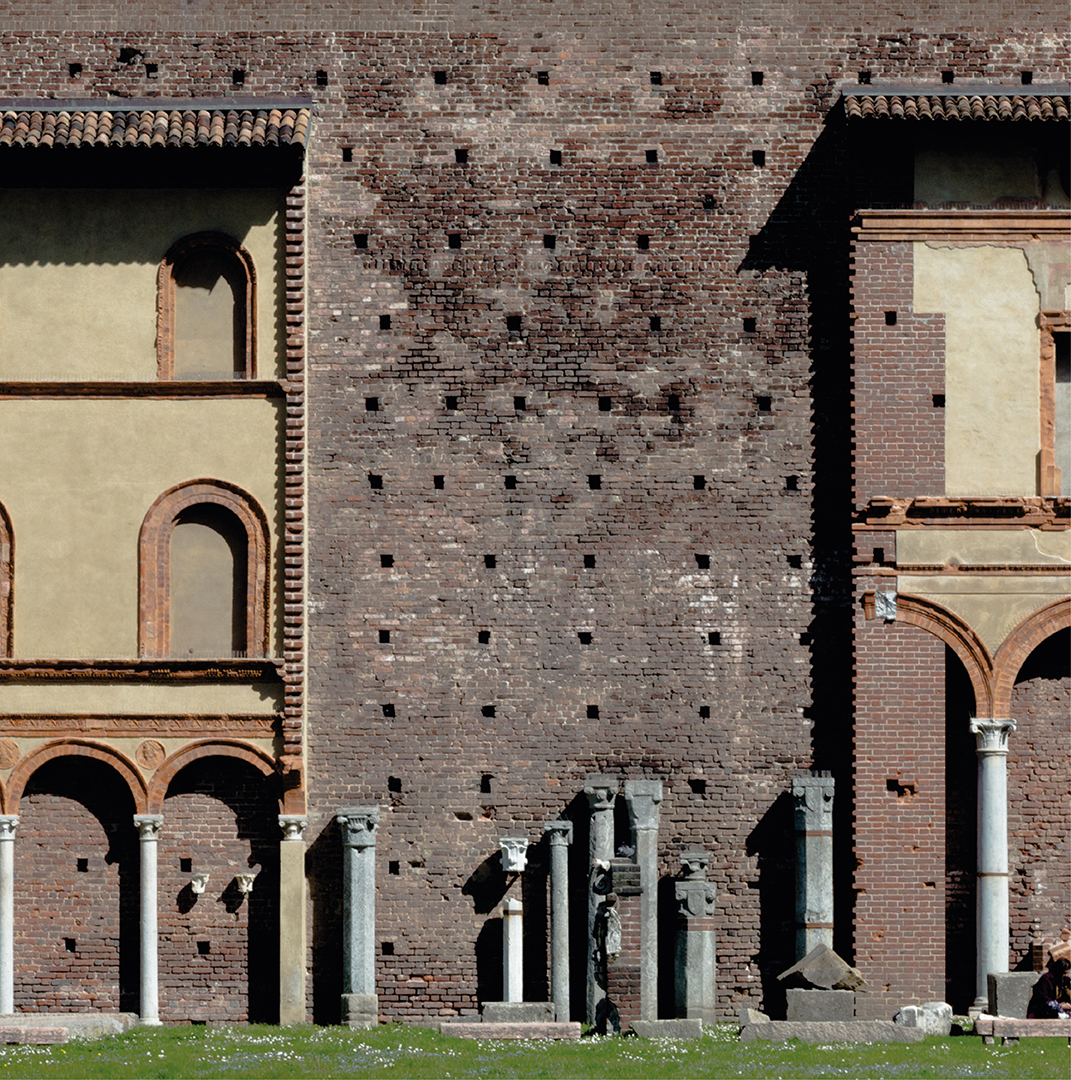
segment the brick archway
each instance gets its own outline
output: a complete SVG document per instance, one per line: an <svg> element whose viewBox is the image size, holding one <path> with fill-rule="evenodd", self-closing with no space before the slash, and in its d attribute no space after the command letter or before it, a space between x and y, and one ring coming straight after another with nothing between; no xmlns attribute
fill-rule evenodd
<svg viewBox="0 0 1071 1080"><path fill-rule="evenodd" d="M900 595L897 599L897 619L923 629L944 641L957 655L966 670L974 692L976 716L993 716L994 701L993 676L994 664L985 645L971 627L961 618L942 606L924 598Z"/></svg>
<svg viewBox="0 0 1071 1080"><path fill-rule="evenodd" d="M186 747L169 758L154 772L147 791L147 804L150 808L150 813L161 813L170 783L184 767L196 761L211 757L225 757L247 762L266 777L276 774L275 763L271 756L255 747L233 740L202 741Z"/></svg>
<svg viewBox="0 0 1071 1080"><path fill-rule="evenodd" d="M168 657L170 650L170 543L172 531L181 513L191 507L208 504L223 507L235 516L245 532L247 544L246 591L246 649L250 655L268 656L269 652L269 528L264 511L253 497L235 485L219 480L197 479L176 485L161 495L147 512L140 531L138 559L139 605L138 648L141 657Z"/></svg>
<svg viewBox="0 0 1071 1080"><path fill-rule="evenodd" d="M18 763L9 778L4 800L5 813L16 814L23 793L30 778L41 766L54 759L66 756L80 756L92 758L111 766L125 781L131 793L136 813L142 814L146 812L147 794L145 783L135 765L124 755L108 746L81 740L64 740L49 743L38 748Z"/></svg>
<svg viewBox="0 0 1071 1080"><path fill-rule="evenodd" d="M1010 716L1012 696L1015 680L1023 664L1037 646L1046 639L1061 630L1071 627L1071 598L1062 598L1043 607L1026 618L1012 631L998 649L994 662L994 715L1003 717Z"/></svg>

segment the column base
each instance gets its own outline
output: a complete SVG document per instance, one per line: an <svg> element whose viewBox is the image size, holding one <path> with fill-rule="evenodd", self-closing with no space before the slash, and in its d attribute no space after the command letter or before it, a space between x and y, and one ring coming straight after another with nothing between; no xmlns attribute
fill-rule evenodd
<svg viewBox="0 0 1071 1080"><path fill-rule="evenodd" d="M378 994L342 994L341 999L341 1024L354 1029L366 1029L378 1026Z"/></svg>
<svg viewBox="0 0 1071 1080"><path fill-rule="evenodd" d="M157 1018L139 1018L137 1024L140 1027L147 1027L164 1026L161 1020Z"/></svg>

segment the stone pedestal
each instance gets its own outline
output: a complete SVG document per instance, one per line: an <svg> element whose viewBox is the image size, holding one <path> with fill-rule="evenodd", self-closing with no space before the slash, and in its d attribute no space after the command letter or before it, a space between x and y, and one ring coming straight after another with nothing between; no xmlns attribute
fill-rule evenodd
<svg viewBox="0 0 1071 1080"><path fill-rule="evenodd" d="M549 839L551 855L551 997L556 1009L556 1020L564 1022L570 1020L569 910L568 899L568 848L573 838L573 823L569 821L549 821L544 824L544 830Z"/></svg>
<svg viewBox="0 0 1071 1080"><path fill-rule="evenodd" d="M588 908L587 929L587 1022L595 1025L600 1004L605 996L605 986L599 979L595 956L596 923L600 908L609 889L609 868L614 852L613 806L618 787L617 777L601 774L591 774L587 778L584 790L590 807Z"/></svg>
<svg viewBox="0 0 1071 1080"><path fill-rule="evenodd" d="M506 1002L518 1003L523 1001L523 907L521 901L513 898L507 898L502 907L503 922L503 997Z"/></svg>
<svg viewBox="0 0 1071 1080"><path fill-rule="evenodd" d="M1016 723L1011 719L978 718L971 721L970 728L975 735L978 760L977 807L976 988L975 1007L983 1009L988 1005L988 974L1007 972L1010 948L1008 879L1006 766L1008 738Z"/></svg>
<svg viewBox="0 0 1071 1080"><path fill-rule="evenodd" d="M13 1013L13 979L14 960L13 949L14 927L13 882L14 874L14 843L18 817L13 815L0 815L0 1015Z"/></svg>
<svg viewBox="0 0 1071 1080"><path fill-rule="evenodd" d="M852 1021L855 1017L855 992L847 990L806 989L786 989L787 1010L785 1019L790 1022L801 1021Z"/></svg>
<svg viewBox="0 0 1071 1080"><path fill-rule="evenodd" d="M819 945L833 946L833 842L832 819L834 784L832 777L824 772L799 775L793 779L792 791L795 807L796 852L795 899L796 923L796 958L801 959Z"/></svg>
<svg viewBox="0 0 1071 1080"><path fill-rule="evenodd" d="M377 1009L369 1001L376 999L375 982L375 845L379 814L378 807L353 807L340 810L336 816L342 832L343 850L343 939L342 943L343 983L342 1011L344 1020L350 1027L369 1027L378 1022Z"/></svg>
<svg viewBox="0 0 1071 1080"><path fill-rule="evenodd" d="M140 1015L142 1024L152 1026L159 1025L158 958L157 877L158 835L163 823L162 815L134 815L134 823L139 835L140 886Z"/></svg>
<svg viewBox="0 0 1071 1080"><path fill-rule="evenodd" d="M623 789L633 826L636 849L636 862L640 871L639 923L640 927L640 1019L650 1021L658 1019L658 922L657 913L659 804L662 800L662 782L657 780L626 780Z"/></svg>
<svg viewBox="0 0 1071 1080"><path fill-rule="evenodd" d="M304 1023L306 1018L305 989L306 902L305 889L305 832L308 819L299 815L280 815L278 820L282 833L280 845L279 918L280 941L279 964L280 991L279 1006L279 1023L284 1026Z"/></svg>
<svg viewBox="0 0 1071 1080"><path fill-rule="evenodd" d="M705 850L689 850L682 854L682 878L674 883L677 908L677 931L675 955L675 998L678 1017L698 1020L711 1025L716 1021L716 969L715 890L705 878L709 857Z"/></svg>

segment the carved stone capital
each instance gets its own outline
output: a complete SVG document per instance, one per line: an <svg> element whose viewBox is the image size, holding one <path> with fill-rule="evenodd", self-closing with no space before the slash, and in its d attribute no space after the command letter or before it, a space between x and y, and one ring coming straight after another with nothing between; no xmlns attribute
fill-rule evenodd
<svg viewBox="0 0 1071 1080"><path fill-rule="evenodd" d="M162 815L134 815L134 822L139 834L139 840L143 842L156 841L164 820Z"/></svg>
<svg viewBox="0 0 1071 1080"><path fill-rule="evenodd" d="M0 841L14 841L16 829L19 823L19 817L16 815L0 815Z"/></svg>
<svg viewBox="0 0 1071 1080"><path fill-rule="evenodd" d="M544 832L549 838L549 842L552 847L559 846L567 846L572 843L574 832L574 826L572 821L562 820L544 822Z"/></svg>
<svg viewBox="0 0 1071 1080"><path fill-rule="evenodd" d="M704 879L687 879L673 882L679 917L687 918L706 918L714 915L716 896L714 885Z"/></svg>
<svg viewBox="0 0 1071 1080"><path fill-rule="evenodd" d="M528 845L527 839L523 837L504 837L499 840L503 870L507 873L522 873L526 867L526 856Z"/></svg>
<svg viewBox="0 0 1071 1080"><path fill-rule="evenodd" d="M618 781L616 777L603 774L592 774L587 777L584 789L584 793L587 798L592 812L603 812L612 809L618 788Z"/></svg>
<svg viewBox="0 0 1071 1080"><path fill-rule="evenodd" d="M303 815L278 815L278 823L283 833L282 841L304 841L304 835L308 825L308 819Z"/></svg>
<svg viewBox="0 0 1071 1080"><path fill-rule="evenodd" d="M379 821L379 808L374 806L344 808L337 812L336 817L341 827L344 847L365 848L376 846L376 832Z"/></svg>
<svg viewBox="0 0 1071 1080"><path fill-rule="evenodd" d="M636 830L657 829L659 816L658 808L663 796L663 789L661 780L644 780L626 780L624 784L624 795Z"/></svg>
<svg viewBox="0 0 1071 1080"><path fill-rule="evenodd" d="M1008 740L1010 733L1016 729L1016 723L1013 719L989 718L975 718L970 721L970 730L976 737L976 750L979 755L995 754L1006 755L1008 751Z"/></svg>
<svg viewBox="0 0 1071 1080"><path fill-rule="evenodd" d="M833 777L811 774L794 777L792 783L792 794L794 799L797 830L804 831L826 830L832 828L832 814L835 785Z"/></svg>
<svg viewBox="0 0 1071 1080"><path fill-rule="evenodd" d="M707 868L709 864L709 853L704 849L687 849L681 853L682 874L683 880L698 881L705 881Z"/></svg>

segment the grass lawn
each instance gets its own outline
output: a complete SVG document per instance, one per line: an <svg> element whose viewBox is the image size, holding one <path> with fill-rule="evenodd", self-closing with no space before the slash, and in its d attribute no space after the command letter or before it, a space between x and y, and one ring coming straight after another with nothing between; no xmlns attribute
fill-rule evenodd
<svg viewBox="0 0 1071 1080"><path fill-rule="evenodd" d="M0 1047L0 1078L187 1078L392 1077L449 1080L456 1078L562 1078L581 1077L646 1078L727 1077L782 1078L806 1077L881 1078L1061 1078L1071 1075L1068 1043L1061 1039L1028 1039L1015 1048L985 1047L977 1037L928 1038L922 1045L810 1046L800 1044L738 1043L736 1026L723 1025L695 1041L586 1038L578 1044L472 1041L444 1037L428 1029L387 1025L371 1032L351 1032L344 1028L194 1027L143 1029L93 1042L71 1043L63 1047Z"/></svg>

